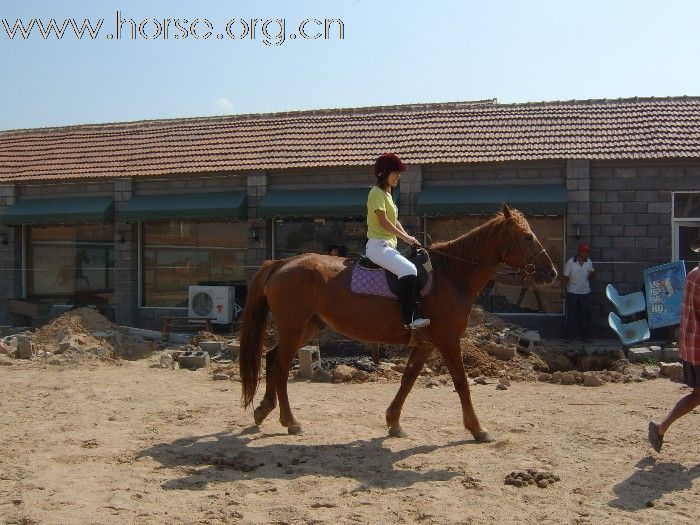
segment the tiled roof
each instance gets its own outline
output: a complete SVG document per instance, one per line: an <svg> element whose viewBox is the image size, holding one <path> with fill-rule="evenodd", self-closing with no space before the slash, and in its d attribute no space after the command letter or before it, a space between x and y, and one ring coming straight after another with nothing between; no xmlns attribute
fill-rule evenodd
<svg viewBox="0 0 700 525"><path fill-rule="evenodd" d="M411 164L486 162L558 159L650 159L700 157L700 97L678 97L505 104L488 101L355 108L86 125L0 132L0 181L132 177L270 169L349 166L369 166L380 152L394 151Z"/></svg>

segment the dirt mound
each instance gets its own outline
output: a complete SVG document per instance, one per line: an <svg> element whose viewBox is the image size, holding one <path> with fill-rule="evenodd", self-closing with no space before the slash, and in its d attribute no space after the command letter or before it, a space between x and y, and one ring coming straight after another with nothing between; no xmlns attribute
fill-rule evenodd
<svg viewBox="0 0 700 525"><path fill-rule="evenodd" d="M137 359L145 357L152 349L152 345L138 336L124 332L119 327L91 308L80 308L63 314L48 324L38 329L31 335L38 357L47 358L50 363L78 362L89 359L111 360L122 359Z"/></svg>

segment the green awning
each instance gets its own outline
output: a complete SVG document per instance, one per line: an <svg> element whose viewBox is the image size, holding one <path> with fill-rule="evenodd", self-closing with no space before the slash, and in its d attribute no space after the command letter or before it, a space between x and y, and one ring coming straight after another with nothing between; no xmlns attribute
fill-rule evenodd
<svg viewBox="0 0 700 525"><path fill-rule="evenodd" d="M67 224L114 223L114 197L98 197L39 199L20 199L10 206L4 214L0 216L0 224L9 225Z"/></svg>
<svg viewBox="0 0 700 525"><path fill-rule="evenodd" d="M352 189L320 190L284 190L268 191L260 201L257 210L258 216L268 218L342 218L365 217L367 213L367 199L370 188L354 188Z"/></svg>
<svg viewBox="0 0 700 525"><path fill-rule="evenodd" d="M137 196L125 203L119 214L119 220L126 222L142 222L158 220L187 219L243 219L247 217L246 200L246 192L216 192L212 193L190 193L159 195L143 195Z"/></svg>
<svg viewBox="0 0 700 525"><path fill-rule="evenodd" d="M503 202L527 215L565 215L567 206L567 192L565 186L559 185L492 185L480 186L438 186L423 188L418 199L417 214L430 216L491 214L497 212Z"/></svg>

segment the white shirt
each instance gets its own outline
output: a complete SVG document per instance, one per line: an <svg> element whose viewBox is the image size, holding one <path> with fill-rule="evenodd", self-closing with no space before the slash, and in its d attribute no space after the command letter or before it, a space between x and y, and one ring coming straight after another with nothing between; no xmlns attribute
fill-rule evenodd
<svg viewBox="0 0 700 525"><path fill-rule="evenodd" d="M585 294L590 293L591 290L589 282L589 272L594 270L592 261L588 257L583 264L579 264L575 257L568 259L564 269L564 276L568 277L569 279L567 290L568 292L576 294Z"/></svg>

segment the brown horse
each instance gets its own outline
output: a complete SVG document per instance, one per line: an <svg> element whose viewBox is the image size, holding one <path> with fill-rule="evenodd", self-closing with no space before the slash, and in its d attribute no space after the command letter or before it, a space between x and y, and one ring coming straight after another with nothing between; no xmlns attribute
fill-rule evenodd
<svg viewBox="0 0 700 525"><path fill-rule="evenodd" d="M264 397L254 412L255 423L259 425L280 401L280 422L292 434L301 433L301 427L292 414L287 393L288 374L292 360L300 348L310 340L324 324L354 339L392 344L408 344L411 331L404 328L398 303L385 298L357 295L350 292L351 270L345 258L314 254L304 254L282 260L266 261L254 276L249 289L242 323L240 361L243 403L245 407L252 404L257 387L263 350L262 345L268 312L272 312L279 333L279 344L266 354L266 389ZM422 330L426 337L440 352L448 368L461 401L464 425L477 441L493 441L492 437L479 422L472 405L460 347L460 337L466 328L473 302L500 264L505 263L540 282L552 283L557 274L552 262L521 213L503 204L500 213L487 222L455 240L431 245L429 249L435 274L433 291L423 300L423 311L432 324ZM413 348L397 394L385 413L390 436L405 436L399 424L402 406L432 348L429 344L421 344Z"/></svg>

